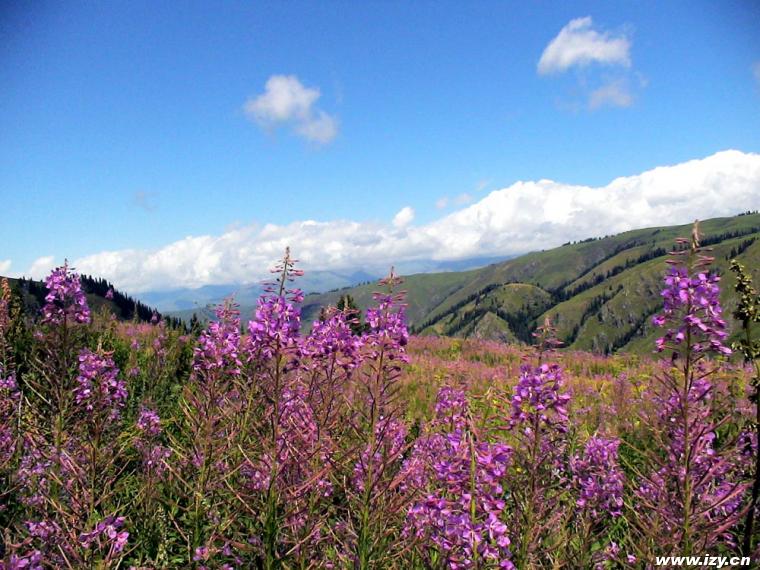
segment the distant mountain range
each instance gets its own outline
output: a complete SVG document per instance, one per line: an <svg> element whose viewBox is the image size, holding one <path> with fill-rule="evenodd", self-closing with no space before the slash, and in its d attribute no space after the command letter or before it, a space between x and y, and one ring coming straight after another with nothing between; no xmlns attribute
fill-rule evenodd
<svg viewBox="0 0 760 570"><path fill-rule="evenodd" d="M415 274L406 277L403 287L407 292L409 326L415 333L491 339L508 342L530 342L531 331L548 316L556 324L560 337L568 348L605 352L623 351L650 352L657 332L651 325L651 318L662 306L660 294L666 259L676 237L690 236L691 224L635 230L602 238L592 238L545 251L535 252L473 270ZM760 214L750 213L732 217L707 220L700 223L704 244L713 247L714 269L722 274L724 308L728 318L735 305L731 290L735 279L728 269L729 260L735 257L745 264L760 285ZM302 315L307 328L324 306L337 303L341 295L351 295L362 310L372 303L372 292L379 289L375 282L305 297ZM254 307L242 305L243 314L250 314ZM193 311L174 314L188 319ZM199 314L208 318L209 310Z"/></svg>

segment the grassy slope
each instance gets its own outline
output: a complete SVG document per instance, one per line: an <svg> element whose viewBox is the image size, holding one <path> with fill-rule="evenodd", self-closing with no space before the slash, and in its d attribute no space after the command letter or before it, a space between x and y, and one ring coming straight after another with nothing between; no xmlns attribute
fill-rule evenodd
<svg viewBox="0 0 760 570"><path fill-rule="evenodd" d="M560 336L569 340L572 349L604 351L607 347L638 352L650 348L658 332L651 326L649 317L661 307L660 290L667 256L661 256L632 267L548 310L543 316L550 316L557 324ZM728 268L731 249L737 247L750 236L727 240L713 246L714 266L723 276L722 293L726 316L729 317L735 305L731 292L735 281ZM737 258L753 271L756 280L760 280L760 238ZM590 312L586 311L594 298L601 300L601 306ZM571 333L576 326L580 327L574 339Z"/></svg>
<svg viewBox="0 0 760 570"><path fill-rule="evenodd" d="M690 235L691 224L678 226L635 230L602 239L569 245L542 252L534 252L516 259L468 273L463 280L455 279L456 273L408 277L404 287L409 290L409 320L412 325L427 324L422 333L515 341L515 336L505 321L494 313L480 314L484 306L492 305L504 311L513 312L530 305L551 307L535 315L538 323L547 315L557 322L560 334L572 348L600 351L611 349L639 352L648 351L656 332L649 323L650 317L660 306L660 289L666 254L638 263L639 258L660 250L671 251L675 238ZM734 279L728 270L728 259L732 248L737 248L746 240L754 237L758 240L738 257L754 273L756 281L760 281L760 233L756 232L714 244L715 266L724 276L723 291L727 317L733 308L730 292ZM700 226L704 238L735 231L743 232L760 227L760 214L703 221ZM571 293L580 287L590 287L557 304L552 303L549 290ZM368 298L364 293L374 288L367 287L345 290L364 304ZM479 307L481 311L463 327L460 322ZM449 286L445 290L436 288L436 279ZM426 276L428 286L422 291L418 286Z"/></svg>
<svg viewBox="0 0 760 570"><path fill-rule="evenodd" d="M444 313L444 316L422 330L422 334L433 334L451 336L472 336L469 332L477 329L477 338L490 338L502 340L503 332L509 331L510 340L515 340L514 334L509 329L508 323L491 311L482 318L478 318L477 323L487 316L485 323L477 327L477 325L460 327L461 318L468 313L481 309L498 309L510 313L517 312L525 306L541 307L550 303L551 295L535 285L523 283L508 283L475 298L453 312ZM490 336L484 332L491 329L498 330L500 334Z"/></svg>
<svg viewBox="0 0 760 570"><path fill-rule="evenodd" d="M473 271L420 274L405 277L402 289L407 291L408 315L410 322L417 322L423 319L438 305L447 299L467 283L472 280L479 270ZM340 296L344 294L350 294L362 310L373 304L372 293L379 290L378 284L371 284L315 295L308 295L304 301L303 314L303 320L307 322L316 319L321 307L330 304L336 304Z"/></svg>

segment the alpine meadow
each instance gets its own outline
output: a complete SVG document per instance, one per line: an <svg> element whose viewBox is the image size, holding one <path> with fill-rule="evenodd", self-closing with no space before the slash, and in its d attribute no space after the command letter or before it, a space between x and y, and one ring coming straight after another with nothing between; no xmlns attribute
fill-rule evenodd
<svg viewBox="0 0 760 570"><path fill-rule="evenodd" d="M760 57L760 9L752 2L593 3L525 4L492 0L364 3L288 2L18 4L0 9L0 570L244 570L628 570L760 567Z"/></svg>

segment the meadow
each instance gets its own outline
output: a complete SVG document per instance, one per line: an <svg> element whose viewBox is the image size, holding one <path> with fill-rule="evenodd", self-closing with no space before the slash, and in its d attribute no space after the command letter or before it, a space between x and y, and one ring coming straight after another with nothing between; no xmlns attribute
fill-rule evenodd
<svg viewBox="0 0 760 570"><path fill-rule="evenodd" d="M217 308L216 320L189 334L157 318L150 323L118 321L106 308L91 311L76 273L65 264L48 276L45 304L37 318L26 318L6 282L0 300L0 568L222 568L601 569L654 567L656 556L750 556L759 561L756 513L759 493L757 435L760 342L752 334L760 319L759 297L739 264L732 264L737 276L735 320L745 326L731 344L720 304L720 280L697 236L677 242L662 282L661 308L652 321L662 331L649 356L614 354L607 356L562 349L550 319L535 331L532 345L408 335L402 282L392 273L378 284L374 306L363 315L328 307L306 335L301 332L296 262L287 253L253 314L242 317L232 299Z"/></svg>

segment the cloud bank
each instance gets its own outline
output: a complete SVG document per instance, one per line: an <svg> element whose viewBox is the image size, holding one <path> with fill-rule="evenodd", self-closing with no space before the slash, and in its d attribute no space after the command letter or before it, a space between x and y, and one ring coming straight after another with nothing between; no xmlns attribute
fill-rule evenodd
<svg viewBox="0 0 760 570"><path fill-rule="evenodd" d="M558 246L563 242L651 226L683 223L760 208L760 154L724 151L703 159L658 168L633 176L618 178L603 187L564 184L550 180L522 181L492 192L480 200L427 224L414 225L414 211L409 207L402 208L391 221L295 221L286 225L238 226L220 235L190 236L153 251L135 250L105 251L72 261L78 271L105 277L132 294L152 290L230 283L250 283L269 276L268 269L289 244L305 270L333 270L387 265L414 260L448 260L516 254ZM41 277L53 264L52 257L38 259L26 274Z"/></svg>
<svg viewBox="0 0 760 570"><path fill-rule="evenodd" d="M288 124L297 135L311 142L322 144L330 143L338 134L338 120L321 109L316 108L315 104L321 95L319 89L305 87L297 77L292 75L273 75L266 81L264 93L246 101L243 107L246 116L267 130Z"/></svg>

